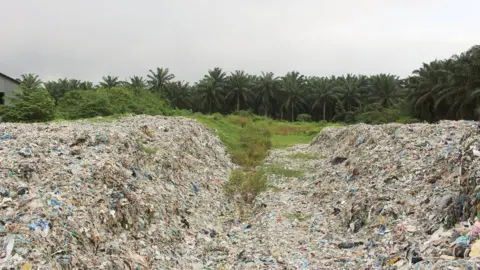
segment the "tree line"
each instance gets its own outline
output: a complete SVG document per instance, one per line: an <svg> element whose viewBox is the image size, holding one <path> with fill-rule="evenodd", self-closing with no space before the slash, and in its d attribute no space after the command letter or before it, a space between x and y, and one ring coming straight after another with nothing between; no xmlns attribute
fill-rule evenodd
<svg viewBox="0 0 480 270"><path fill-rule="evenodd" d="M149 71L146 77L134 76L125 81L120 80L117 76L105 76L97 85L92 82L73 79L62 79L42 82L38 75L32 74L21 75L21 88L31 92L39 89L48 92L56 106L65 108L77 104L72 100L78 99L91 103L91 114L99 114L93 106L101 106L87 97L98 99L97 94L102 93L114 101L117 95L131 95L131 99L151 99L154 95L161 106L207 114L217 113L228 114L245 111L272 118L291 121L302 120L380 123L384 122L401 121L405 122L422 121L434 122L443 119L478 119L480 112L480 46L476 45L464 52L446 59L425 63L418 69L413 71L411 76L403 78L390 74L381 74L369 76L348 74L343 76L320 77L303 75L296 71L289 72L282 76L277 76L270 72L263 72L259 75L253 75L240 70L228 73L218 67L212 68L202 79L192 84L182 81L175 81L175 75L167 68L159 68ZM137 108L137 112L144 113L141 108ZM138 107L145 106L141 102ZM150 107L156 104L151 102Z"/></svg>

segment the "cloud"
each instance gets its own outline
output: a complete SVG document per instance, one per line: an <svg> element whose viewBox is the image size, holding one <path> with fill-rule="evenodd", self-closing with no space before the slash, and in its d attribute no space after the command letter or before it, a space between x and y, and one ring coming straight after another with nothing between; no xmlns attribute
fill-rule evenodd
<svg viewBox="0 0 480 270"><path fill-rule="evenodd" d="M452 1L444 0L403 1L397 2L378 0L341 0L337 1L315 0L288 1L284 0L246 0L242 1L224 0L174 0L165 1L143 0L64 1L56 0L43 1L26 0L8 2L7 9L0 18L2 38L0 45L0 71L15 77L27 72L39 73L42 78L74 77L79 79L97 81L106 75L116 75L123 79L133 75L146 75L149 69L168 67L179 79L193 82L201 78L209 69L218 66L228 71L239 69L256 74L262 71L272 71L280 75L292 70L297 70L307 75L329 76L350 73L370 74L384 72L407 76L422 63L438 58L446 58L466 50L478 42L480 25L474 12L480 8L480 2L465 0Z"/></svg>

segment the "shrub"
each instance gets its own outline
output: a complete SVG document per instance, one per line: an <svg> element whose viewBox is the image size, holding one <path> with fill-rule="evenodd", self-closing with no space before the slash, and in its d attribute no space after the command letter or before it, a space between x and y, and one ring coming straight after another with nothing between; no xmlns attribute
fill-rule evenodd
<svg viewBox="0 0 480 270"><path fill-rule="evenodd" d="M298 115L296 120L300 122L311 122L312 119L311 115L307 114L300 114Z"/></svg>
<svg viewBox="0 0 480 270"><path fill-rule="evenodd" d="M130 113L138 114L159 115L167 115L173 113L165 104L165 103L154 94L145 90L138 91L136 96L131 89L116 87L117 88L90 90L79 90L67 92L58 102L58 112L60 117L67 119L89 118L97 116L105 116Z"/></svg>
<svg viewBox="0 0 480 270"><path fill-rule="evenodd" d="M83 90L68 91L63 97L59 99L58 106L58 112L59 116L65 119L71 119L88 118L98 116L106 116L114 114L110 107L110 103L107 96L100 92L95 90L81 91Z"/></svg>
<svg viewBox="0 0 480 270"><path fill-rule="evenodd" d="M233 170L230 176L229 181L227 181L224 187L226 192L228 196L240 195L244 202L251 203L258 194L266 190L267 186L267 178L263 172L264 171L247 171L241 168Z"/></svg>
<svg viewBox="0 0 480 270"><path fill-rule="evenodd" d="M55 102L51 97L47 90L43 89L29 90L22 89L19 93L14 93L13 96L7 98L8 105L1 105L0 114L3 121L14 122L40 122L53 120L55 116Z"/></svg>
<svg viewBox="0 0 480 270"><path fill-rule="evenodd" d="M250 123L243 129L240 138L240 148L234 152L233 158L235 163L245 166L254 166L262 163L262 162L267 155L268 151L271 147L271 133L268 126L264 123Z"/></svg>
<svg viewBox="0 0 480 270"><path fill-rule="evenodd" d="M219 120L223 119L223 115L222 114L217 112L217 113L212 114L213 119L215 120Z"/></svg>

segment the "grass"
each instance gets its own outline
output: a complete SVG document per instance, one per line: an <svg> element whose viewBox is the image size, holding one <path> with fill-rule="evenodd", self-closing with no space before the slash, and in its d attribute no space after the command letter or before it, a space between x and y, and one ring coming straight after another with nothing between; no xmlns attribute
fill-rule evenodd
<svg viewBox="0 0 480 270"><path fill-rule="evenodd" d="M229 181L225 184L224 188L227 195L233 196L238 193L246 203L251 203L256 196L260 193L266 190L268 186L267 182L267 178L265 174L262 170L254 171L248 171L243 168L239 168L232 171Z"/></svg>
<svg viewBox="0 0 480 270"><path fill-rule="evenodd" d="M256 116L251 117L231 115L227 116L223 116L219 114L212 115L193 115L188 117L193 118L213 129L217 130L219 136L230 152L232 152L240 147L240 135L243 128L252 122L259 123L263 123L268 126L272 136L271 139L272 148L286 148L298 144L305 144L310 143L323 128L329 126L339 126L341 125L336 123L310 122L289 122L275 121L268 118Z"/></svg>
<svg viewBox="0 0 480 270"><path fill-rule="evenodd" d="M302 159L313 160L321 158L319 157L321 156L305 153L301 153L300 152L293 154L285 156L288 158L297 159Z"/></svg>
<svg viewBox="0 0 480 270"><path fill-rule="evenodd" d="M286 177L299 177L303 176L305 172L300 170L296 170L288 169L278 166L272 165L271 166L267 166L265 169L266 172L270 174L273 174Z"/></svg>

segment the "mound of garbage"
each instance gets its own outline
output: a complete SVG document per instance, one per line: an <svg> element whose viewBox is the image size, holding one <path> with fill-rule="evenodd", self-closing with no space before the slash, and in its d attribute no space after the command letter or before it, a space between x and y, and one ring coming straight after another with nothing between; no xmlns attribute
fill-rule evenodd
<svg viewBox="0 0 480 270"><path fill-rule="evenodd" d="M208 261L205 251L211 248L211 240L222 233L223 223L222 216L229 217L231 209L235 209L224 196L221 184L228 179L229 172L233 166L220 140L212 134L211 130L191 119L144 116L134 116L111 122L92 122L82 121L41 124L0 124L0 241L3 245L0 254L0 268L35 269L191 269Z"/></svg>
<svg viewBox="0 0 480 270"><path fill-rule="evenodd" d="M235 247L238 255L234 264L237 269L410 269L475 269L480 266L480 221L476 221L480 211L480 129L478 123L466 121L443 121L437 124L391 124L374 126L362 124L345 127L330 127L323 130L310 145L299 145L289 149L273 151L266 161L267 165L280 167L284 170L296 170L295 176L300 172L300 177L287 177L278 172L269 176L269 184L273 187L256 198L254 211L229 231L229 236Z"/></svg>
<svg viewBox="0 0 480 270"><path fill-rule="evenodd" d="M135 116L111 122L91 122L83 121L42 124L0 124L0 243L0 267L30 269L308 269L480 269L480 129L478 123L466 121L443 121L437 124L393 124L374 126L361 124L352 126L325 128L310 144L272 151L266 161L269 188L258 196L251 207L238 205L224 195L222 187L233 167L223 145L211 130L193 120L182 118Z"/></svg>

